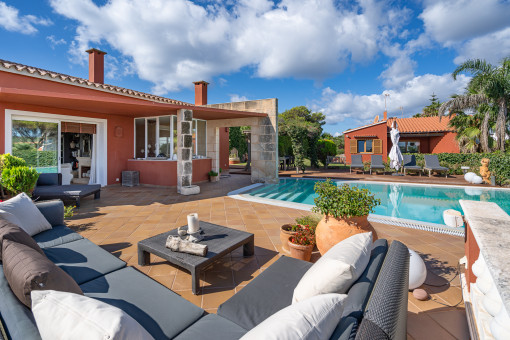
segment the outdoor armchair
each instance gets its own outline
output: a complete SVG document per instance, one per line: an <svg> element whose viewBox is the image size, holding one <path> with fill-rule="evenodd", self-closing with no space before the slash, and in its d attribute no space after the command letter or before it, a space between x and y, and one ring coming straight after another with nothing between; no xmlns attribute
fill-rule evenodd
<svg viewBox="0 0 510 340"><path fill-rule="evenodd" d="M385 166L383 162L382 155L372 155L371 157L370 174L372 174L372 169L378 170L376 169L382 169L383 171L383 175L385 172Z"/></svg>
<svg viewBox="0 0 510 340"><path fill-rule="evenodd" d="M419 174L421 176L423 168L421 167L416 164L416 157L413 155L403 155L404 161L403 165L404 171L404 176L406 173L406 171L417 171Z"/></svg>
<svg viewBox="0 0 510 340"><path fill-rule="evenodd" d="M432 171L441 172L445 172L446 178L448 173L449 169L440 165L439 162L437 155L426 155L424 156L425 160L425 165L424 170L428 170L429 177L431 177L431 175Z"/></svg>
<svg viewBox="0 0 510 340"><path fill-rule="evenodd" d="M363 172L364 174L364 165L362 161L362 156L360 155L353 155L351 156L350 173L352 172L352 169L361 169Z"/></svg>

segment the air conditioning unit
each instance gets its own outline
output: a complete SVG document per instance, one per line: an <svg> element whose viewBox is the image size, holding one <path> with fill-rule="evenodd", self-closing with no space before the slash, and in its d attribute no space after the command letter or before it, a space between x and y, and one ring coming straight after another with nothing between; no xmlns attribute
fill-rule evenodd
<svg viewBox="0 0 510 340"><path fill-rule="evenodd" d="M139 171L122 171L122 186L126 186L131 187L140 185L139 184Z"/></svg>

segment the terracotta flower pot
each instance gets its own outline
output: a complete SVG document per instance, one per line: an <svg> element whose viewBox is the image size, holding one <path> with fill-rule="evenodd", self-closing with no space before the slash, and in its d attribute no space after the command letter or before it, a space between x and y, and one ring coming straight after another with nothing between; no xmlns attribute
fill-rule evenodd
<svg viewBox="0 0 510 340"><path fill-rule="evenodd" d="M280 227L280 238L282 245L282 250L288 254L290 252L288 244L288 241L290 237L296 234L296 233L297 232L289 230L291 229L291 224L285 224Z"/></svg>
<svg viewBox="0 0 510 340"><path fill-rule="evenodd" d="M290 250L290 256L297 259L306 261L310 261L314 245L298 245L293 243L288 240L288 246Z"/></svg>
<svg viewBox="0 0 510 340"><path fill-rule="evenodd" d="M316 242L319 252L323 255L332 247L338 243L354 235L359 233L372 232L374 242L378 238L376 232L367 219L368 215L364 216L347 218L336 218L329 216L328 217L324 216L317 226L316 231Z"/></svg>

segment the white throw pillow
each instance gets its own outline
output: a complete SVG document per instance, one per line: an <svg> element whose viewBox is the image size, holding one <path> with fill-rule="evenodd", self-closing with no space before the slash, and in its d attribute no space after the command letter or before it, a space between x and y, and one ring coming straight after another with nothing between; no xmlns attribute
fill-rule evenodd
<svg viewBox="0 0 510 340"><path fill-rule="evenodd" d="M347 295L343 294L323 294L325 295L316 296L299 303L294 304L287 307L274 314L268 318L244 335L240 340L258 340L262 339L269 340L292 340L299 339L304 340L329 339L337 326L342 316L343 308L343 302Z"/></svg>
<svg viewBox="0 0 510 340"><path fill-rule="evenodd" d="M48 290L44 291L34 290L31 292L32 310L38 329L43 340L51 339L98 340L153 339L151 335L135 320L121 309L89 297L71 293Z"/></svg>
<svg viewBox="0 0 510 340"><path fill-rule="evenodd" d="M21 228L31 236L52 228L51 224L48 221L35 205L30 197L29 197L24 193L22 193L6 201L0 203L0 216L19 226ZM13 214L16 219L11 218Z"/></svg>
<svg viewBox="0 0 510 340"><path fill-rule="evenodd" d="M329 293L335 293L342 294L347 292L351 286L361 275L369 262L372 248L372 232L354 235L340 242L334 246L315 263L305 274L299 282L294 291L293 298L293 303L295 303L317 295Z"/></svg>

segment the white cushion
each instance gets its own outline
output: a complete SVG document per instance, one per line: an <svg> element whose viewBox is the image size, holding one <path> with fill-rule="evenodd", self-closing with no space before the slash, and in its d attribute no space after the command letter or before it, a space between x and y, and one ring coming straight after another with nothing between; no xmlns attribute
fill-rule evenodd
<svg viewBox="0 0 510 340"><path fill-rule="evenodd" d="M372 232L354 235L338 243L322 256L304 275L294 290L293 299L293 303L295 303L320 294L333 293L337 293L342 294L347 292L351 286L361 275L365 269L369 261L372 248Z"/></svg>
<svg viewBox="0 0 510 340"><path fill-rule="evenodd" d="M316 296L301 302L289 306L272 315L243 336L240 340L258 340L262 339L269 340L287 340L302 339L306 340L317 339L329 339L337 326L342 316L343 308L343 300L348 296L344 294L323 294L325 295Z"/></svg>
<svg viewBox="0 0 510 340"><path fill-rule="evenodd" d="M52 228L51 225L29 197L24 193L22 193L6 201L0 203L0 216L8 220L12 223L16 224L31 236ZM11 214L17 219L13 221Z"/></svg>
<svg viewBox="0 0 510 340"><path fill-rule="evenodd" d="M31 291L32 304L32 310L38 329L43 340L50 339L101 340L108 339L112 340L131 339L153 339L151 335L135 320L121 309L92 298L76 294L49 290L44 291L35 290Z"/></svg>

